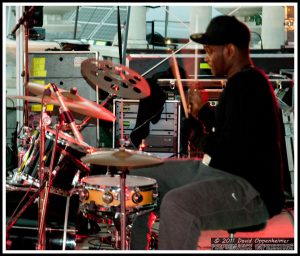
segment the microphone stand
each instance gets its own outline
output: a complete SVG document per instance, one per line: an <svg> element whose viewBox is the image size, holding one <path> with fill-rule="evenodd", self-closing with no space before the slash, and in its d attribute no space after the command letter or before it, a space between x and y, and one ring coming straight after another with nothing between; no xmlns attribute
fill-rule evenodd
<svg viewBox="0 0 300 256"><path fill-rule="evenodd" d="M31 6L29 10L24 12L22 17L19 19L18 23L14 28L11 33L14 34L18 30L21 25L27 22L28 22L29 18L32 17L35 10L35 6Z"/></svg>
<svg viewBox="0 0 300 256"><path fill-rule="evenodd" d="M27 87L27 85L29 81L29 64L28 57L29 51L28 49L30 20L30 17L32 17L35 10L35 6L32 6L29 10L24 12L22 17L19 19L18 23L14 28L11 33L15 35L16 32L22 24L24 25L25 33L25 65L24 80L25 96L29 96L29 91ZM29 127L29 109L28 102L26 99L25 104L25 122L27 127Z"/></svg>

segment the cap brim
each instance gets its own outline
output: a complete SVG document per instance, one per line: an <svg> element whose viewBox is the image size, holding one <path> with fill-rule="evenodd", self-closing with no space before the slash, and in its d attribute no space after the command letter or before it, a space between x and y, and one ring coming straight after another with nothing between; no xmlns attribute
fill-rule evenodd
<svg viewBox="0 0 300 256"><path fill-rule="evenodd" d="M203 33L196 33L191 35L190 34L190 39L195 42L198 43L202 44L206 44L208 40L207 39L206 35Z"/></svg>
<svg viewBox="0 0 300 256"><path fill-rule="evenodd" d="M215 37L212 37L204 33L194 33L196 34L192 34L190 37L191 40L197 43L205 45L220 45L228 43L223 40L219 39Z"/></svg>

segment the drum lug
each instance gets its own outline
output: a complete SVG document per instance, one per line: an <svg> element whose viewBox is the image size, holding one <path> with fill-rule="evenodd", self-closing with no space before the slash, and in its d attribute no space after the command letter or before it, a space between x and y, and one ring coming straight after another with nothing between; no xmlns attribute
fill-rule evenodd
<svg viewBox="0 0 300 256"><path fill-rule="evenodd" d="M79 192L79 197L81 201L87 200L89 197L89 193L87 189L81 189Z"/></svg>
<svg viewBox="0 0 300 256"><path fill-rule="evenodd" d="M133 193L132 197L132 201L136 204L138 204L142 202L143 201L143 197L141 193L138 191L137 191Z"/></svg>
<svg viewBox="0 0 300 256"><path fill-rule="evenodd" d="M106 190L102 197L103 202L108 205L113 202L114 198L113 194L108 190Z"/></svg>
<svg viewBox="0 0 300 256"><path fill-rule="evenodd" d="M158 197L158 193L159 195L158 190L157 188L153 191L152 196L153 200L156 201Z"/></svg>
<svg viewBox="0 0 300 256"><path fill-rule="evenodd" d="M132 198L131 198L134 203L137 204L141 203L143 201L143 197L141 193L140 194L140 189L137 187L135 187L134 192L132 195Z"/></svg>

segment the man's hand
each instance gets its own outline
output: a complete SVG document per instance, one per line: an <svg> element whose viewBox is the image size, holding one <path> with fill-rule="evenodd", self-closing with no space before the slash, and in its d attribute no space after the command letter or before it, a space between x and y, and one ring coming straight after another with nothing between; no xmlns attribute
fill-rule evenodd
<svg viewBox="0 0 300 256"><path fill-rule="evenodd" d="M207 97L207 93L203 90L193 89L188 91L188 106L189 114L190 114L196 118L198 117L198 114L200 110L208 101Z"/></svg>

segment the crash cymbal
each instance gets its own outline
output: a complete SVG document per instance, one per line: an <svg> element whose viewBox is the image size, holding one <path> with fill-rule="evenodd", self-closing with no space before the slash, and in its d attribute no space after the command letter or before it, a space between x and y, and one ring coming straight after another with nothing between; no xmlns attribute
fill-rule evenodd
<svg viewBox="0 0 300 256"><path fill-rule="evenodd" d="M43 95L44 91L45 91L45 87L46 85L30 82L28 82L26 86L28 88L29 92L30 92L35 95ZM52 95L56 97L56 96L55 92L54 92L52 87L50 86L51 93L51 97ZM59 88L60 93L67 92L67 90Z"/></svg>
<svg viewBox="0 0 300 256"><path fill-rule="evenodd" d="M31 82L28 82L26 86L32 94L39 96L44 94L45 89L45 85L40 84ZM80 101L80 100L84 99L84 98L78 95L76 86L75 88L74 86L70 91L60 88L59 89L60 93L65 97L67 97L70 99L76 100ZM51 96L57 97L56 93L54 92L52 87L50 85Z"/></svg>
<svg viewBox="0 0 300 256"><path fill-rule="evenodd" d="M92 85L96 86L105 91L111 94L114 94L123 98L132 99L141 99L146 97L150 95L150 88L147 82L141 75L125 66L116 64L107 60L101 61L94 59L87 59L82 62L81 67L81 72L86 81Z"/></svg>
<svg viewBox="0 0 300 256"><path fill-rule="evenodd" d="M139 167L155 165L163 163L162 159L149 153L141 151L137 151L125 149L119 148L121 149L98 149L94 152L81 158L82 162L98 165L110 166L121 167Z"/></svg>
<svg viewBox="0 0 300 256"><path fill-rule="evenodd" d="M62 145L63 144L65 144L71 147L72 148L84 153L88 153L96 151L95 150L95 148L84 142L81 142L75 139L74 137L67 133L60 131L59 131L58 135L58 139L62 139L63 141ZM56 130L46 127L46 136L51 138L54 140L56 133L57 133Z"/></svg>
<svg viewBox="0 0 300 256"><path fill-rule="evenodd" d="M114 114L105 108L92 101L86 99L78 95L74 95L68 92L64 91L62 93L63 97L62 97L65 104L68 109L77 113L88 116L112 122L116 120L116 118ZM32 96L16 96L10 95L12 96L6 96L9 98L26 100L32 102L42 103L42 94L36 97ZM57 97L52 93L51 96L44 96L44 102L47 104L52 104L60 107L60 103Z"/></svg>

